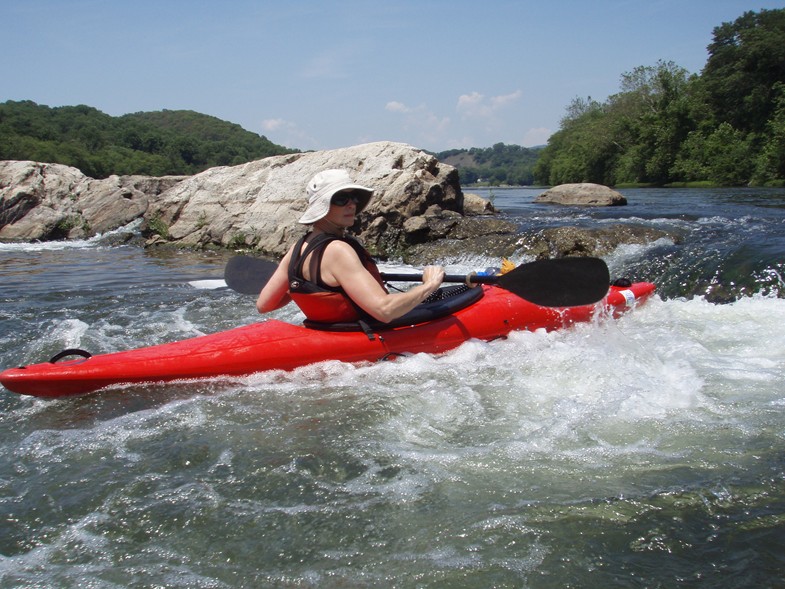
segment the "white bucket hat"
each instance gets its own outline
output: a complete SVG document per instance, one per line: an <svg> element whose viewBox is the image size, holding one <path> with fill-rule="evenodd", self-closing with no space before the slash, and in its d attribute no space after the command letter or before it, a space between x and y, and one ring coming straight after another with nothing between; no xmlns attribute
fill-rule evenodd
<svg viewBox="0 0 785 589"><path fill-rule="evenodd" d="M367 197L357 204L356 213L361 212L367 205L372 195L373 190L353 182L348 172L343 169L329 169L318 173L309 181L306 187L306 192L309 198L307 209L298 221L302 224L311 224L325 217L328 213L332 196L339 191L348 190L357 190L367 192Z"/></svg>

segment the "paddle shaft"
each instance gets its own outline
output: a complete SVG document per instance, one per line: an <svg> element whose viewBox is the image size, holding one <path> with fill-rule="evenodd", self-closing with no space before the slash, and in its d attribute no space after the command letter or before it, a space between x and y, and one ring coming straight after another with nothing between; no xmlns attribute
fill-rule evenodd
<svg viewBox="0 0 785 589"><path fill-rule="evenodd" d="M443 282L450 283L475 284L494 284L498 282L499 276L479 275L475 273L463 275L446 274L443 279ZM382 271L381 275L383 280L387 281L414 282L422 281L423 275L419 274L387 273Z"/></svg>

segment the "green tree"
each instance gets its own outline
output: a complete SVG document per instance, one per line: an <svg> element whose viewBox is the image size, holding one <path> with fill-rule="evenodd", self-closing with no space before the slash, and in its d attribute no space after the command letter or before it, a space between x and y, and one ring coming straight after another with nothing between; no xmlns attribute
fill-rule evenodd
<svg viewBox="0 0 785 589"><path fill-rule="evenodd" d="M659 62L650 68L642 66L622 75L620 91L601 105L590 100L575 100L567 108L559 130L551 138L534 170L536 181L549 184L588 181L610 184L624 182L647 183L660 185L679 181L708 180L719 184L782 183L785 179L785 97L785 9L746 13L734 22L715 27L708 61L701 75L690 75L672 62Z"/></svg>
<svg viewBox="0 0 785 589"><path fill-rule="evenodd" d="M779 82L773 87L776 96L774 112L768 122L766 137L756 161L756 170L753 178L756 183L761 184L775 182L780 185L785 184L785 84Z"/></svg>
<svg viewBox="0 0 785 589"><path fill-rule="evenodd" d="M614 142L606 106L588 98L575 98L566 109L566 113L561 122L561 129L551 137L548 145L543 151L534 169L535 180L539 183L551 185L576 182L615 183L612 175L615 161L620 147Z"/></svg>
<svg viewBox="0 0 785 589"><path fill-rule="evenodd" d="M706 100L717 123L727 122L734 128L745 133L764 133L776 106L774 86L778 82L785 82L785 9L767 10L763 9L759 12L746 12L732 23L724 23L714 29L712 42L708 47L709 57L701 76Z"/></svg>
<svg viewBox="0 0 785 589"><path fill-rule="evenodd" d="M723 122L707 139L704 146L704 155L708 172L708 179L715 183L723 185L741 185L746 184L751 176L753 160L750 156L750 145L743 132L732 127L729 123Z"/></svg>
<svg viewBox="0 0 785 589"><path fill-rule="evenodd" d="M672 180L671 171L678 154L680 145L694 126L689 117L689 95L690 83L687 71L672 62L660 62L654 67L640 67L622 76L622 92L610 98L609 115L614 131L613 141L621 150L614 177L619 181L664 184Z"/></svg>

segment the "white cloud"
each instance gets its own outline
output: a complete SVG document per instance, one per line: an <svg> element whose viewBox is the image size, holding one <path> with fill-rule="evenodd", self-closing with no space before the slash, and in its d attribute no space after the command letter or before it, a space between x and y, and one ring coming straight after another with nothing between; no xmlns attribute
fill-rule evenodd
<svg viewBox="0 0 785 589"><path fill-rule="evenodd" d="M385 110L390 112L394 112L405 113L410 112L410 109L404 104L400 102L396 101L389 101L385 106Z"/></svg>
<svg viewBox="0 0 785 589"><path fill-rule="evenodd" d="M274 132L289 125L286 120L280 119L266 119L261 122L261 126L264 131L269 132Z"/></svg>
<svg viewBox="0 0 785 589"><path fill-rule="evenodd" d="M458 104L459 108L469 106L476 105L484 100L485 96L476 91L469 94L465 94L460 96L458 100Z"/></svg>
<svg viewBox="0 0 785 589"><path fill-rule="evenodd" d="M492 109L496 110L502 108L507 105L515 102L522 97L522 91L518 90L510 94L494 97L491 100Z"/></svg>
<svg viewBox="0 0 785 589"><path fill-rule="evenodd" d="M480 109L485 96L477 92L473 92L472 94L467 94L459 96L456 108L457 112L462 112L470 114Z"/></svg>
<svg viewBox="0 0 785 589"><path fill-rule="evenodd" d="M498 111L515 102L522 96L522 92L518 90L512 93L488 98L477 91L459 96L456 109L464 118L491 118L495 116Z"/></svg>

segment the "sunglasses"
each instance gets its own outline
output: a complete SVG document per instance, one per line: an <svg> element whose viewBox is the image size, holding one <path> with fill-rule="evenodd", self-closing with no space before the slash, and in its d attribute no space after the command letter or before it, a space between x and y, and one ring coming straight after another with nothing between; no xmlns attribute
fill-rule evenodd
<svg viewBox="0 0 785 589"><path fill-rule="evenodd" d="M333 195L331 199L331 204L339 207L347 205L351 201L357 206L363 199L363 194L358 191L342 191Z"/></svg>

